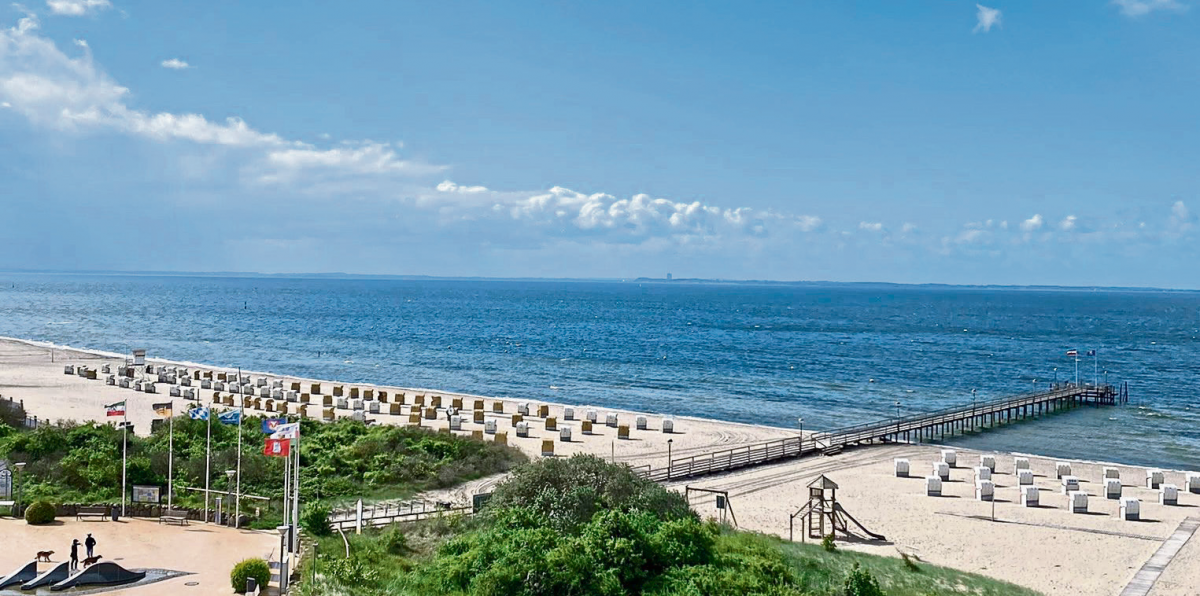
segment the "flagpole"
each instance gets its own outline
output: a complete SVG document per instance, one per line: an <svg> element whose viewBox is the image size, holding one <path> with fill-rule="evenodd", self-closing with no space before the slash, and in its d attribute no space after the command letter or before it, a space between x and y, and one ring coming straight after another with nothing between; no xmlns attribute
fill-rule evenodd
<svg viewBox="0 0 1200 596"><path fill-rule="evenodd" d="M1075 385L1078 386L1079 384L1079 373L1078 369L1079 359L1077 353L1075 356Z"/></svg>
<svg viewBox="0 0 1200 596"><path fill-rule="evenodd" d="M291 461L290 454L285 459L283 485L282 508L281 507L284 524L286 524L290 514L288 507L289 503L289 494L291 471L290 465Z"/></svg>
<svg viewBox="0 0 1200 596"><path fill-rule="evenodd" d="M168 510L173 509L173 421L174 419L173 404L172 400L170 409L169 430L169 450L168 473Z"/></svg>
<svg viewBox="0 0 1200 596"><path fill-rule="evenodd" d="M293 553L299 553L299 541L295 539L295 533L299 523L300 465L300 434L298 430L294 443L296 460L294 467L295 478L292 486L293 494L293 522L291 525L291 533ZM301 424L298 420L296 424Z"/></svg>
<svg viewBox="0 0 1200 596"><path fill-rule="evenodd" d="M122 417L123 415L123 445L122 454L123 458L122 467L122 517L126 517L126 503L127 455L127 440L128 428L127 413L128 405L126 401L123 405Z"/></svg>
<svg viewBox="0 0 1200 596"><path fill-rule="evenodd" d="M1094 364L1094 386L1099 388L1098 379L1098 352L1095 350L1093 350Z"/></svg>
<svg viewBox="0 0 1200 596"><path fill-rule="evenodd" d="M210 408L206 408L207 435L206 440L206 467L205 490L205 521L209 521L209 501L210 479L211 475L210 471L211 455L211 426L212 412Z"/></svg>
<svg viewBox="0 0 1200 596"><path fill-rule="evenodd" d="M238 529L240 522L240 479L241 467L242 445L242 420L244 417L244 407L239 409L238 424L237 465L235 500L235 522L234 527ZM239 385L240 383L240 368L239 370Z"/></svg>

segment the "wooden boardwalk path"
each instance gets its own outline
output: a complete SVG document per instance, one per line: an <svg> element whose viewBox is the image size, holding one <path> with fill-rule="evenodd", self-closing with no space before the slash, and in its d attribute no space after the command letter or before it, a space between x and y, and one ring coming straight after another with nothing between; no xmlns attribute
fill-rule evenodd
<svg viewBox="0 0 1200 596"><path fill-rule="evenodd" d="M990 428L1011 422L1087 405L1097 406L1127 403L1128 397L1127 387L1060 384L1047 391L958 406L934 412L909 415L810 435L806 437L792 437L673 459L663 468L641 467L637 472L655 481L663 481L707 475L816 454L833 455L845 448L861 445L894 442L918 442L922 440L934 440L959 433Z"/></svg>
<svg viewBox="0 0 1200 596"><path fill-rule="evenodd" d="M1148 594L1164 570L1200 526L1200 518L1190 517L1182 521L1173 534L1164 541L1160 547L1141 568L1120 594L1120 596L1144 596Z"/></svg>

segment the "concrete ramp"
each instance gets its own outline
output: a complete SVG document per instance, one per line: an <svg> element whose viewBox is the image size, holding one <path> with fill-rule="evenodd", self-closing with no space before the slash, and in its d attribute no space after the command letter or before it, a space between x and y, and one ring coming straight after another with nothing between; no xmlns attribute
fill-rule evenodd
<svg viewBox="0 0 1200 596"><path fill-rule="evenodd" d="M27 563L13 572L0 578L0 589L6 588L12 585L24 583L34 579L37 575L37 559Z"/></svg>
<svg viewBox="0 0 1200 596"><path fill-rule="evenodd" d="M54 565L52 568L24 584L19 588L22 590L30 590L64 580L70 575L70 561L64 561Z"/></svg>
<svg viewBox="0 0 1200 596"><path fill-rule="evenodd" d="M127 570L116 563L107 561L97 563L81 570L51 586L51 591L58 591L78 586L91 585L119 585L136 582L146 577L146 572Z"/></svg>

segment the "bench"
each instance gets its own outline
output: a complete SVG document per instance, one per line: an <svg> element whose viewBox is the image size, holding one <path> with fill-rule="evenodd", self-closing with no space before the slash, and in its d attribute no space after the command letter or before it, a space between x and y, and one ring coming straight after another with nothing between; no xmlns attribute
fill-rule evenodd
<svg viewBox="0 0 1200 596"><path fill-rule="evenodd" d="M188 511L166 509L159 518L159 523L175 524L183 526L184 525L189 525L188 518Z"/></svg>
<svg viewBox="0 0 1200 596"><path fill-rule="evenodd" d="M92 506L93 507L78 507L76 513L77 521L82 521L84 517L97 517L107 521L109 514L109 508Z"/></svg>

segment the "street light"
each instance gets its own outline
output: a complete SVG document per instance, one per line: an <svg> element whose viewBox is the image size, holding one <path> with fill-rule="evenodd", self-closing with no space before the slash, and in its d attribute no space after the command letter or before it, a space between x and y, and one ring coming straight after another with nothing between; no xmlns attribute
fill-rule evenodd
<svg viewBox="0 0 1200 596"><path fill-rule="evenodd" d="M672 450L673 438L668 438L668 480L672 479L671 478L672 466Z"/></svg>
<svg viewBox="0 0 1200 596"><path fill-rule="evenodd" d="M290 571L285 564L284 558L286 550L287 539L290 529L288 525L281 525L276 528L280 536L281 541L279 559L279 576L280 590L283 591L287 589L288 585L288 576Z"/></svg>
<svg viewBox="0 0 1200 596"><path fill-rule="evenodd" d="M803 429L804 419L803 417L798 417L798 421L800 432L800 436L802 441L804 437Z"/></svg>
<svg viewBox="0 0 1200 596"><path fill-rule="evenodd" d="M1058 382L1057 379L1057 367L1053 367L1054 375L1054 387L1057 387Z"/></svg>
<svg viewBox="0 0 1200 596"><path fill-rule="evenodd" d="M226 474L228 479L227 490L227 505L233 508L233 485L236 474L236 470L226 470ZM237 520L235 520L236 525Z"/></svg>
<svg viewBox="0 0 1200 596"><path fill-rule="evenodd" d="M901 425L900 420L900 409L901 405L898 399L895 403L897 422L896 442L899 442L900 426Z"/></svg>

